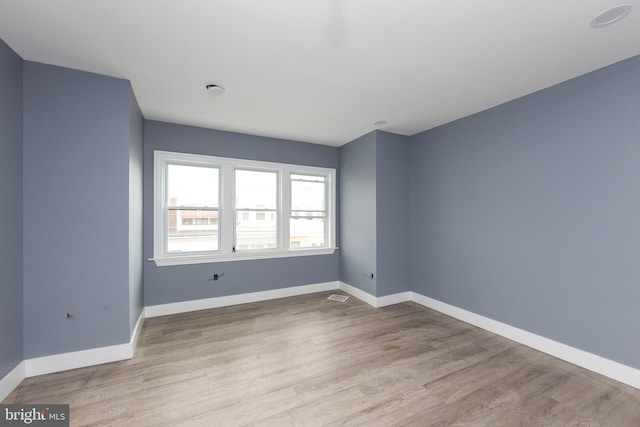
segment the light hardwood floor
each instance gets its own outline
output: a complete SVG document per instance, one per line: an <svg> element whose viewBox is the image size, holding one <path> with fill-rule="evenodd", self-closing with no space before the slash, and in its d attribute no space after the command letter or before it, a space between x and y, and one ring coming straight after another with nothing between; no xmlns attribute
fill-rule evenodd
<svg viewBox="0 0 640 427"><path fill-rule="evenodd" d="M640 391L410 302L376 309L352 297L345 303L328 301L329 292L149 319L145 321L134 359L26 379L3 403L70 403L71 425L166 426L228 426L251 425L284 426L358 425L379 426L583 426L640 427Z"/></svg>

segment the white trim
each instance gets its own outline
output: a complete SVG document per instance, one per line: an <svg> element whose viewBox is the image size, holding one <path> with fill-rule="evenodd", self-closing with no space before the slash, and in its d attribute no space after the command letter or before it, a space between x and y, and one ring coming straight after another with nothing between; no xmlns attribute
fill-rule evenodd
<svg viewBox="0 0 640 427"><path fill-rule="evenodd" d="M144 319L145 310L142 310L139 316L130 339L128 343L89 349L28 359L23 362L25 365L25 376L29 377L73 369L130 359L132 358L135 350Z"/></svg>
<svg viewBox="0 0 640 427"><path fill-rule="evenodd" d="M378 297L372 296L372 295L344 282L339 281L339 289L344 291L366 303L376 308L392 305L404 302L410 301L410 291Z"/></svg>
<svg viewBox="0 0 640 427"><path fill-rule="evenodd" d="M140 313L132 334L131 335L130 346L131 344L131 358L133 358L140 334L145 317L144 315L145 313L144 306Z"/></svg>
<svg viewBox="0 0 640 427"><path fill-rule="evenodd" d="M415 292L410 292L410 299L414 302L507 338L532 348L626 384L636 388L640 389L640 370L622 364L541 336L477 314L463 309L425 296Z"/></svg>
<svg viewBox="0 0 640 427"><path fill-rule="evenodd" d="M233 165L229 164L221 165L220 183L221 181L220 192L219 221L219 233L218 238L220 251L216 254L219 256L226 252L231 252L234 244L235 226L234 214L233 210L227 210L222 208L227 206L234 207L235 203L235 188L234 179L235 175ZM155 263L160 266L165 265L177 265L171 264ZM166 261L169 262L171 261L167 256ZM229 214L230 218L226 218ZM231 238L224 238L228 236Z"/></svg>
<svg viewBox="0 0 640 427"><path fill-rule="evenodd" d="M253 260L262 259L269 259L284 258L306 256L329 255L334 253L339 248L319 248L321 249L310 248L296 249L298 248L284 251L273 249L275 250L259 252L259 251L237 252L233 254L210 256L203 256L175 257L167 256L161 259L150 258L149 260L155 261L157 266L165 266L210 263Z"/></svg>
<svg viewBox="0 0 640 427"><path fill-rule="evenodd" d="M218 297L150 306L145 307L145 318L195 311L261 301L300 295L338 289L339 287L337 281L314 284L304 285L271 290Z"/></svg>
<svg viewBox="0 0 640 427"><path fill-rule="evenodd" d="M25 362L23 361L16 366L6 375L0 379L0 403L23 381L26 376L25 371Z"/></svg>
<svg viewBox="0 0 640 427"><path fill-rule="evenodd" d="M278 190L279 212L282 218L288 218L290 220L278 221L278 246L286 250L290 250L290 229L292 185L291 182L291 170L284 170L278 174ZM325 241L328 241L325 234Z"/></svg>
<svg viewBox="0 0 640 427"><path fill-rule="evenodd" d="M355 287L344 282L340 281L339 284L339 289L350 294L351 295L368 304L373 307L377 307L377 298L374 296Z"/></svg>
<svg viewBox="0 0 640 427"><path fill-rule="evenodd" d="M399 293L378 297L377 296L376 307L383 307L410 301L410 291Z"/></svg>
<svg viewBox="0 0 640 427"><path fill-rule="evenodd" d="M130 359L132 358L132 350L131 343L126 343L117 345L95 348L73 352L63 353L29 359L25 360L26 366L26 376L29 377L73 369L96 365Z"/></svg>

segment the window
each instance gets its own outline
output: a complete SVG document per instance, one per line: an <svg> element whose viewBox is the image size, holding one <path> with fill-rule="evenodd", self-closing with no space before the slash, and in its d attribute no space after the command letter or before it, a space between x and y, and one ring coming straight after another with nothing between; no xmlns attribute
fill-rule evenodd
<svg viewBox="0 0 640 427"><path fill-rule="evenodd" d="M167 152L156 150L154 172L154 260L159 265L168 265L325 254L335 251L335 170L333 169Z"/></svg>
<svg viewBox="0 0 640 427"><path fill-rule="evenodd" d="M326 224L327 226L326 204L325 200L326 196L326 176L293 174L290 176L291 184L291 205L290 228L290 247L302 248L315 247L323 247L326 243L327 233Z"/></svg>

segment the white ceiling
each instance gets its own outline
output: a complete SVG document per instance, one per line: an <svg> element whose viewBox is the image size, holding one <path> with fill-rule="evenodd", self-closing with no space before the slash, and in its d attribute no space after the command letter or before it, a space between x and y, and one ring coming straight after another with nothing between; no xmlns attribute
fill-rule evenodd
<svg viewBox="0 0 640 427"><path fill-rule="evenodd" d="M598 12L620 3L614 0L172 0L0 0L0 37L25 59L129 79L145 118L204 127L339 146L376 128L374 122L384 120L383 130L410 135L468 115L633 56L640 54L640 0L621 0L633 6L631 15L611 26L594 29L589 24ZM224 86L227 92L219 97L208 94L204 88L209 82Z"/></svg>

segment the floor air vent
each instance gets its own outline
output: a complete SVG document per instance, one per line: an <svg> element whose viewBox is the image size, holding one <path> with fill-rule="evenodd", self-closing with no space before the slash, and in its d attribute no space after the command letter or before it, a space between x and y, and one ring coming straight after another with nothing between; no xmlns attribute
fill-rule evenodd
<svg viewBox="0 0 640 427"><path fill-rule="evenodd" d="M329 300L341 302L345 302L349 297L348 296L333 294L326 298Z"/></svg>

